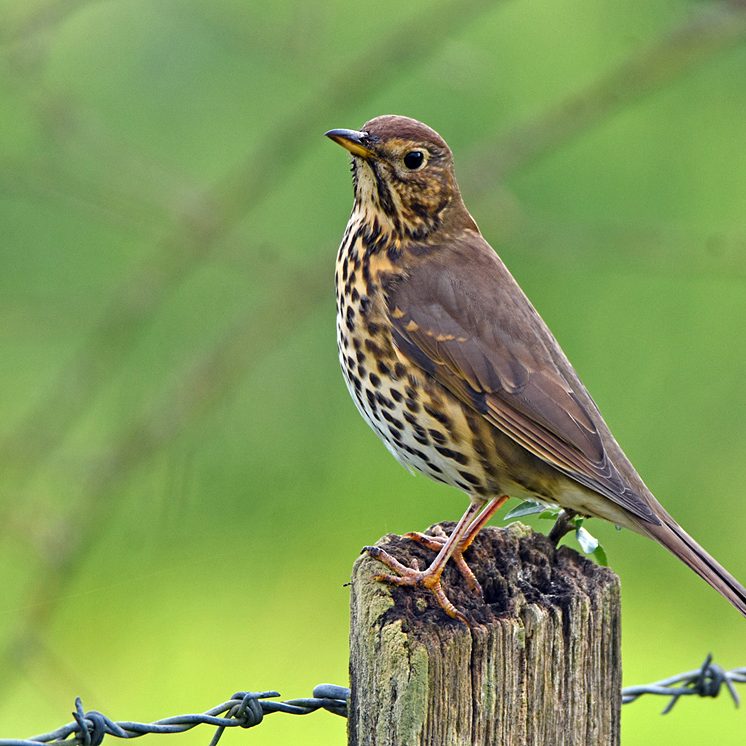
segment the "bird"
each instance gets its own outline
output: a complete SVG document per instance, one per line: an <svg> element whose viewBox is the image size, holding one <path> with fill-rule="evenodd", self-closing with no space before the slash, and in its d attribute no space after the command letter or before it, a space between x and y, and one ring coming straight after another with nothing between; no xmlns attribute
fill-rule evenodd
<svg viewBox="0 0 746 746"><path fill-rule="evenodd" d="M384 115L369 120L360 130L332 129L324 134L350 152L354 194L353 208L338 251L335 270L337 344L344 381L360 413L395 458L407 467L464 492L470 503L450 535L431 536L415 532L404 535L438 553L426 569L405 565L378 546L363 548L390 571L375 576L380 582L429 590L448 616L467 622L442 589L441 576L448 561L453 560L470 590L479 595L482 589L463 556L481 529L511 496L559 505L569 514L601 518L655 540L691 568L746 616L746 588L683 530L655 498L616 441L599 410L552 333L491 245L486 241L464 203L455 174L453 155L445 140L426 124L406 116Z"/></svg>

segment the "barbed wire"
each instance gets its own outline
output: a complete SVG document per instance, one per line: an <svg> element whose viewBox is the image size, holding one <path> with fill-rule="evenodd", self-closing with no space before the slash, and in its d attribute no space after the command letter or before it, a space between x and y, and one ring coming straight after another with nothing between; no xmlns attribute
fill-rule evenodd
<svg viewBox="0 0 746 746"><path fill-rule="evenodd" d="M0 746L33 746L76 743L82 746L100 746L105 736L129 739L149 734L181 733L200 725L216 726L216 731L208 746L216 746L227 727L251 728L261 723L266 715L278 712L297 715L306 715L321 709L346 718L351 689L333 684L320 684L314 688L312 697L278 701L272 699L281 695L275 691L251 692L235 692L230 699L202 713L173 716L149 723L130 721L113 721L97 710L85 711L79 696L75 701L74 720L51 732L24 739L0 739ZM672 697L662 714L669 713L682 696L718 697L724 686L738 708L740 701L734 683L746 683L746 666L727 671L713 662L711 653L700 668L648 684L627 687L622 690L622 704L629 704L645 694Z"/></svg>
<svg viewBox="0 0 746 746"><path fill-rule="evenodd" d="M718 665L712 662L712 654L708 654L702 666L698 669L678 674L662 680L648 684L627 687L622 690L622 700L623 704L631 703L644 694L667 696L672 698L661 713L665 715L670 712L682 696L718 697L724 686L733 700L736 707L740 705L740 699L734 685L736 683L746 683L746 666L726 671Z"/></svg>
<svg viewBox="0 0 746 746"><path fill-rule="evenodd" d="M115 722L97 710L85 711L80 698L76 698L72 721L54 731L24 739L0 739L0 746L33 746L68 743L76 742L82 746L99 746L106 735L127 739L135 738L148 734L180 733L191 729L198 725L218 726L209 746L216 746L227 727L251 728L262 722L265 715L280 712L297 715L304 715L323 709L341 716L346 716L349 689L331 684L321 684L314 688L312 697L282 701L274 701L270 698L281 696L277 691L249 692L235 692L230 699L202 713L172 716L150 723L127 721Z"/></svg>

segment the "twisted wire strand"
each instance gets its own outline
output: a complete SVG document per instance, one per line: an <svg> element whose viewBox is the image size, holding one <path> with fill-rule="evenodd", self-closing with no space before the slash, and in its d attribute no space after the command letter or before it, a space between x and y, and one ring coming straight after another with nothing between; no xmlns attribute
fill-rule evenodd
<svg viewBox="0 0 746 746"><path fill-rule="evenodd" d="M347 716L351 689L331 684L320 684L314 688L312 697L277 701L273 699L281 695L276 691L238 691L231 698L202 713L172 716L149 723L130 721L113 721L97 710L85 711L80 698L76 698L72 721L53 731L23 739L0 739L0 746L34 746L77 743L81 746L100 746L105 736L127 739L136 738L146 734L180 733L201 725L216 726L216 731L208 746L217 746L226 728L239 727L247 729L260 724L266 715L278 712L296 715L306 715L321 709L343 717ZM622 690L622 704L629 704L645 694L671 697L662 714L668 714L683 696L718 697L725 689L738 707L740 700L734 684L746 682L746 666L727 671L713 662L711 653L699 668L678 674L652 683L627 687Z"/></svg>
<svg viewBox="0 0 746 746"><path fill-rule="evenodd" d="M72 721L53 731L23 739L0 739L0 746L38 746L42 744L69 744L74 741L82 746L100 746L105 736L127 739L136 738L146 734L180 733L200 725L210 725L218 727L209 745L216 746L227 727L251 728L262 722L264 716L276 712L298 715L306 715L321 709L346 717L349 689L331 684L322 684L314 688L312 697L279 701L270 699L281 695L275 691L251 692L240 691L233 694L231 698L202 713L172 716L149 723L129 721L113 721L97 710L85 711L80 698L76 698Z"/></svg>
<svg viewBox="0 0 746 746"><path fill-rule="evenodd" d="M735 687L734 683L746 683L746 667L740 667L727 671L717 664L712 662L712 653L708 655L700 668L678 674L656 682L628 687L622 689L622 704L629 704L645 694L667 696L672 698L661 713L665 715L670 712L682 696L717 697L725 687L737 708L740 704L740 699Z"/></svg>

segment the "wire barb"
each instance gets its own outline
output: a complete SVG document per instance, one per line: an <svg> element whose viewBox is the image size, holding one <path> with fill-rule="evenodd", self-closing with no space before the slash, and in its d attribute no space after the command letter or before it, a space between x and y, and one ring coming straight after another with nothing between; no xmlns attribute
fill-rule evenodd
<svg viewBox="0 0 746 746"><path fill-rule="evenodd" d="M720 666L712 662L713 655L709 653L701 667L695 670L681 673L659 681L648 684L628 687L622 690L622 700L623 704L631 703L643 695L650 694L670 697L670 700L662 712L664 715L670 712L682 696L718 697L724 686L737 708L740 704L740 699L734 685L736 683L746 683L746 667L737 668L727 672Z"/></svg>

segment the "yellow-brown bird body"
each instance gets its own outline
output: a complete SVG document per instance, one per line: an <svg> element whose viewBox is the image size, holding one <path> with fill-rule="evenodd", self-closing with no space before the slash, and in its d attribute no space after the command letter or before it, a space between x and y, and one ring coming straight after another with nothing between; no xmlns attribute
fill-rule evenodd
<svg viewBox="0 0 746 746"><path fill-rule="evenodd" d="M406 117L386 116L370 120L361 131L335 130L326 133L353 153L354 207L340 247L336 265L337 333L340 360L345 380L359 411L397 459L407 466L468 493L472 503L451 541L428 571L414 573L387 556L381 557L397 575L385 577L391 582L438 587L435 592L447 612L460 617L439 589L440 571L454 550L465 549L486 519L473 520L479 508L501 505L505 495L553 502L580 514L600 517L654 538L683 560L746 615L746 590L674 522L653 496L622 451L553 335L495 252L483 238L463 202L453 170L452 153L442 138L426 125Z"/></svg>

